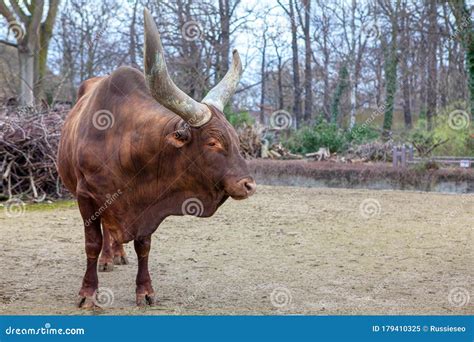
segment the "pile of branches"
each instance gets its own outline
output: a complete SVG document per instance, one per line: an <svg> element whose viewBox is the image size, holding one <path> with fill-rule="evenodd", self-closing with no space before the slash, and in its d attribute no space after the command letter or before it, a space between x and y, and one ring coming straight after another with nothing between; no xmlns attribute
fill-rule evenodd
<svg viewBox="0 0 474 342"><path fill-rule="evenodd" d="M290 150L286 148L280 143L276 143L271 146L268 150L266 154L261 156L265 158L276 159L280 159L284 160L293 159L301 159L304 157L302 156L297 154L293 154Z"/></svg>
<svg viewBox="0 0 474 342"><path fill-rule="evenodd" d="M0 109L0 174L2 178L0 184L0 197L7 199L14 197L20 197L27 200L42 201L48 198L57 198L64 195L65 191L60 182L56 166L56 157L61 128L68 110L64 109L59 110L39 109L23 109L10 107L6 109Z"/></svg>
<svg viewBox="0 0 474 342"><path fill-rule="evenodd" d="M255 125L246 125L237 129L240 142L240 149L245 159L251 159L261 157L262 151L262 132L263 128Z"/></svg>
<svg viewBox="0 0 474 342"><path fill-rule="evenodd" d="M360 161L365 162L371 161L374 162L388 162L392 161L393 144L391 141L383 143L383 142L374 141L369 143L357 146L349 149L346 155L347 159Z"/></svg>

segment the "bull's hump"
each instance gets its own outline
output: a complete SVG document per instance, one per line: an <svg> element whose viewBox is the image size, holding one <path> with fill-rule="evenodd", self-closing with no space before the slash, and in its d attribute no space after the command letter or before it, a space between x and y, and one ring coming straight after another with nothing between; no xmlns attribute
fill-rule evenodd
<svg viewBox="0 0 474 342"><path fill-rule="evenodd" d="M129 94L136 93L141 93L148 96L150 94L147 88L143 74L137 69L125 66L122 66L117 69L109 76L108 80L109 86L109 90L117 95L121 96L125 96Z"/></svg>

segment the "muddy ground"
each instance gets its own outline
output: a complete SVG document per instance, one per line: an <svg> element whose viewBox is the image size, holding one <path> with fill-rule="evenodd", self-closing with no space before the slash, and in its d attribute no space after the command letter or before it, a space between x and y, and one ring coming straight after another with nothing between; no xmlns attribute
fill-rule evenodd
<svg viewBox="0 0 474 342"><path fill-rule="evenodd" d="M134 290L136 259L131 243L126 247L131 264L116 266L113 272L99 274L104 309L96 312L107 314L258 314L463 314L474 314L473 222L474 196L392 191L374 191L260 186L255 196L245 201L228 201L213 218L169 217L154 234L150 259L150 268L158 303L154 308L136 309ZM0 314L91 314L74 307L85 266L82 222L77 208L62 205L52 209L37 207L16 218L8 217L4 210L0 210Z"/></svg>

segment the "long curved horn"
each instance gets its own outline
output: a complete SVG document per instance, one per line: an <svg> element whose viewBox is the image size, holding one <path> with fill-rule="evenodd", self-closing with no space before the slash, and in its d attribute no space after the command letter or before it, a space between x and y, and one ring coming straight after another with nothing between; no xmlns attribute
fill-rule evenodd
<svg viewBox="0 0 474 342"><path fill-rule="evenodd" d="M178 88L172 80L168 72L165 60L159 32L155 23L149 11L145 8L144 13L145 41L144 50L144 63L145 75L148 87L153 97L161 104L178 115L190 125L196 127L202 126L210 120L212 114L209 108L205 105L194 100Z"/></svg>
<svg viewBox="0 0 474 342"><path fill-rule="evenodd" d="M222 80L213 88L209 92L201 102L207 104L213 105L221 111L223 111L224 107L233 95L234 94L241 77L242 71L242 66L240 58L238 51L234 48L233 53L232 65Z"/></svg>

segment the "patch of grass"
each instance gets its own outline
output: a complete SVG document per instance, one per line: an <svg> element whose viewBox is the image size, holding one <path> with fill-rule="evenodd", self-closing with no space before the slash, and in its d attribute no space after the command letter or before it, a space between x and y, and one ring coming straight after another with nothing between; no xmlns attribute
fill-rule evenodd
<svg viewBox="0 0 474 342"><path fill-rule="evenodd" d="M61 200L50 203L26 203L26 210L29 211L44 211L51 210L64 209L77 208L77 201L75 200Z"/></svg>

